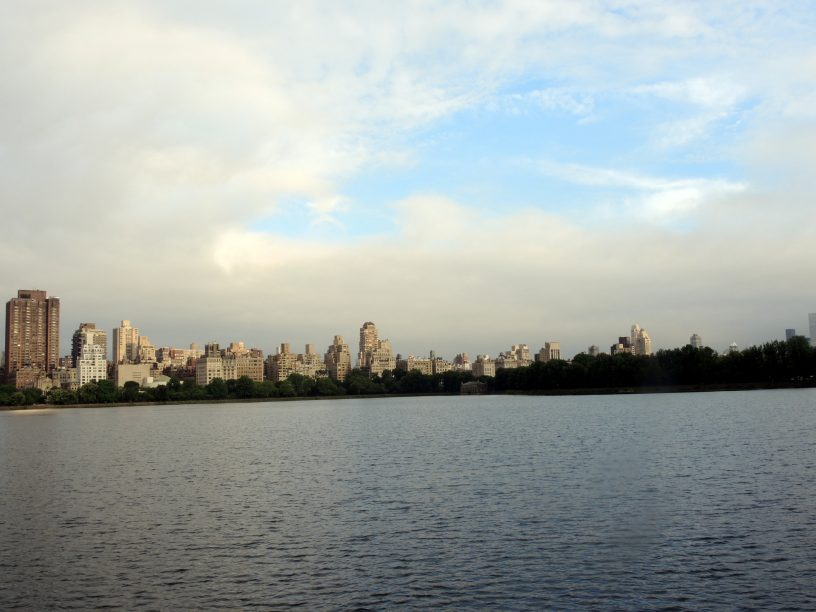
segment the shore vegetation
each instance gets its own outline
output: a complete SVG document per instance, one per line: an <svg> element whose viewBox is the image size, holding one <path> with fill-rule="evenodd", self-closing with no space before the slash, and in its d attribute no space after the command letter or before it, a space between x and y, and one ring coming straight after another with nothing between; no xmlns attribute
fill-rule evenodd
<svg viewBox="0 0 816 612"><path fill-rule="evenodd" d="M816 386L816 351L804 337L797 336L787 341L776 341L720 355L710 348L684 347L659 351L650 357L625 354L591 356L583 353L576 355L571 361L555 360L534 363L526 367L498 369L495 377L481 377L487 393L602 393L646 389L650 391L700 389ZM77 390L53 389L46 394L38 389L16 389L10 385L0 386L0 406L21 407L44 404L56 405L187 402L312 397L459 393L462 383L473 381L475 377L468 371L452 371L434 375L425 375L416 370L408 372L397 370L371 377L356 368L343 382L294 374L279 382L267 381L258 382L246 377L227 381L217 378L205 386L197 385L193 379L172 378L167 385L146 389L131 381L119 389L109 380L85 384Z"/></svg>

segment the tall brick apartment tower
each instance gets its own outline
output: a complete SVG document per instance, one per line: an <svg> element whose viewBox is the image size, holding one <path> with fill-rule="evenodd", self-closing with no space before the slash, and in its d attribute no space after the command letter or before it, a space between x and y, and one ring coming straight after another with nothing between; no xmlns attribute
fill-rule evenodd
<svg viewBox="0 0 816 612"><path fill-rule="evenodd" d="M60 302L58 297L48 298L45 291L35 290L19 290L17 297L9 300L6 305L5 345L6 359L5 371L7 377L25 367L31 367L46 373L57 367L59 356L59 322Z"/></svg>

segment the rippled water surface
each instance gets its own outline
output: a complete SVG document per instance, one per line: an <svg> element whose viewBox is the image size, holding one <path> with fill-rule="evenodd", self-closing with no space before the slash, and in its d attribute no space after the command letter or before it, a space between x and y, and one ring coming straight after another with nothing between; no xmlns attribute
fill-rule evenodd
<svg viewBox="0 0 816 612"><path fill-rule="evenodd" d="M175 608L432 609L816 609L816 394L815 390L695 394L573 397L445 397L0 412L0 608L50 609L60 607Z"/></svg>

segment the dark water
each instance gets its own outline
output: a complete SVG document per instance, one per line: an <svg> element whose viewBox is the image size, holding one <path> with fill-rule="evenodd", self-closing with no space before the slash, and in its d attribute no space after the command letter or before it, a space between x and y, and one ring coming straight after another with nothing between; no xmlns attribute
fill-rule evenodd
<svg viewBox="0 0 816 612"><path fill-rule="evenodd" d="M73 410L0 413L0 608L243 608L252 607L320 609L816 609L816 394L815 390L610 397L539 397L418 398Z"/></svg>

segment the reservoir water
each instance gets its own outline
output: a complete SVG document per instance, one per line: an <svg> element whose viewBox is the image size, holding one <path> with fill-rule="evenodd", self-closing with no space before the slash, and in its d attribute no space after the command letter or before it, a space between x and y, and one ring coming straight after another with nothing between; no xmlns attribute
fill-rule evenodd
<svg viewBox="0 0 816 612"><path fill-rule="evenodd" d="M695 394L569 397L441 397L76 409L0 412L0 609L111 608L175 609L250 608L288 609L532 609L816 610L816 389Z"/></svg>

